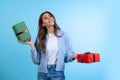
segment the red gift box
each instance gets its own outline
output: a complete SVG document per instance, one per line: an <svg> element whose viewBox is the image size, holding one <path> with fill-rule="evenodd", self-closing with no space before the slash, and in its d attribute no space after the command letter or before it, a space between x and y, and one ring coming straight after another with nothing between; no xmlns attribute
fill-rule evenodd
<svg viewBox="0 0 120 80"><path fill-rule="evenodd" d="M93 55L95 63L96 62L100 62L100 54L98 53L93 53L95 55Z"/></svg>
<svg viewBox="0 0 120 80"><path fill-rule="evenodd" d="M77 62L83 63L87 63L100 62L100 57L99 53L85 53L81 54L77 54Z"/></svg>
<svg viewBox="0 0 120 80"><path fill-rule="evenodd" d="M83 60L84 54L77 54L77 62L81 62L82 64Z"/></svg>

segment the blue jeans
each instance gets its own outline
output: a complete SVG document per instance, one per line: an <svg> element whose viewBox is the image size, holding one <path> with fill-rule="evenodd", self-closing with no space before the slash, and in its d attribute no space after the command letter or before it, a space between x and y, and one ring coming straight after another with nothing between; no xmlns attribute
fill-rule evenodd
<svg viewBox="0 0 120 80"><path fill-rule="evenodd" d="M38 72L38 80L65 80L64 72L62 71L55 71L56 66L54 65L49 65L48 68L48 73L46 73Z"/></svg>

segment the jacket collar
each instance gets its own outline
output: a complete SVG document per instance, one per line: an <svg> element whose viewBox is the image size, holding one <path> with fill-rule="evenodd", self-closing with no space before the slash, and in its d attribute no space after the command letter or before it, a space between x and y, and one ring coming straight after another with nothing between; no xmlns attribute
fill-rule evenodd
<svg viewBox="0 0 120 80"><path fill-rule="evenodd" d="M64 32L65 31L62 31L61 29L57 31L57 35L60 36L62 36Z"/></svg>

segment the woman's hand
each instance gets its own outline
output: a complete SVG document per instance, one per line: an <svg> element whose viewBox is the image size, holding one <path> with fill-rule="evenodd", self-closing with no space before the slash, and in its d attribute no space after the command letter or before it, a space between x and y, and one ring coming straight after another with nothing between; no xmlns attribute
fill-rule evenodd
<svg viewBox="0 0 120 80"><path fill-rule="evenodd" d="M24 44L29 44L29 45L33 44L32 40L24 42L23 43L20 39L19 42L19 43Z"/></svg>
<svg viewBox="0 0 120 80"><path fill-rule="evenodd" d="M23 44L27 44L30 45L32 50L35 50L35 47L33 42L32 41L31 39L30 41L26 41L26 42L19 41L19 43Z"/></svg>
<svg viewBox="0 0 120 80"><path fill-rule="evenodd" d="M77 54L73 54L72 57L73 58L77 59L75 58L77 58Z"/></svg>

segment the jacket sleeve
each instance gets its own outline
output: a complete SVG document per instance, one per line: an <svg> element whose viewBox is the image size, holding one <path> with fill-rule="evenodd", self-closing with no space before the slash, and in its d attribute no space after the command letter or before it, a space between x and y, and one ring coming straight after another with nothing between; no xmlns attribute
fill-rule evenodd
<svg viewBox="0 0 120 80"><path fill-rule="evenodd" d="M70 62L74 60L76 59L72 58L72 55L75 54L73 50L72 43L68 34L66 32L65 34L65 41L66 49L65 56L65 60L63 61L68 62Z"/></svg>
<svg viewBox="0 0 120 80"><path fill-rule="evenodd" d="M41 55L40 50L38 46L38 39L36 39L35 44L35 50L31 50L31 54L32 60L34 64L38 64L39 65L40 63L40 59Z"/></svg>

